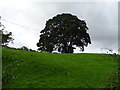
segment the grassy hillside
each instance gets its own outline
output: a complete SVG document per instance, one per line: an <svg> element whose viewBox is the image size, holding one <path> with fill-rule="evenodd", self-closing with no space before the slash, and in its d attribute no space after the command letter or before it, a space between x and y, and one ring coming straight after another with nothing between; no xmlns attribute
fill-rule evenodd
<svg viewBox="0 0 120 90"><path fill-rule="evenodd" d="M3 58L2 62L3 66L3 88L104 88L108 87L108 85L112 84L112 81L110 79L112 76L117 70L116 63L113 57L109 55L99 54L83 54L85 53L79 54L64 54L48 53L44 53L32 52L17 50L7 49L3 48Z"/></svg>

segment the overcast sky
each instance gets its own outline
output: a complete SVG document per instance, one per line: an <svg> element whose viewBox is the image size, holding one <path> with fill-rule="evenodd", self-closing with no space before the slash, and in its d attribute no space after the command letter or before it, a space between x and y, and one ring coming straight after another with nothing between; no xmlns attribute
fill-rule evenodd
<svg viewBox="0 0 120 90"><path fill-rule="evenodd" d="M13 33L14 43L15 44L10 44L10 46L15 47L19 47L26 46L29 48L35 49L36 51L37 47L36 44L39 40L40 31L44 29L46 21L55 16L58 14L66 13L70 13L77 16L79 19L84 20L85 20L89 29L89 31L88 31L91 37L92 44L87 47L86 47L84 52L90 52L88 53L95 52L93 53L101 52L101 48L105 49L106 48L113 49L115 53L116 50L117 52L118 46L118 3L116 2L38 2L38 0L2 0L4 1L0 2L0 15L5 21L1 20L2 24L3 24L6 26L6 30ZM78 48L75 52L79 52Z"/></svg>

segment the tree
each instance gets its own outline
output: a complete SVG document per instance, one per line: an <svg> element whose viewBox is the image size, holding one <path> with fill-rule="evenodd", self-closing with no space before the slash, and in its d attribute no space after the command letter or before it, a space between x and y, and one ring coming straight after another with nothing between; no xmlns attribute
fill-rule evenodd
<svg viewBox="0 0 120 90"><path fill-rule="evenodd" d="M9 42L13 42L14 39L12 37L12 32L8 32L5 30L5 26L3 24L2 25L0 21L0 39L2 38L2 40L0 40L0 43L1 44L4 46L7 46ZM1 20L1 16L0 18Z"/></svg>
<svg viewBox="0 0 120 90"><path fill-rule="evenodd" d="M28 51L30 50L25 46L24 46L19 49L23 50Z"/></svg>
<svg viewBox="0 0 120 90"><path fill-rule="evenodd" d="M39 41L37 44L38 48L39 46L38 50L46 52L51 52L55 50L59 51L57 52L66 53L73 53L73 49L77 49L76 48L72 46L77 45L75 46L80 47L80 50L84 51L84 46L88 47L86 46L89 44L91 44L91 40L89 34L87 33L88 27L86 26L86 22L83 20L78 19L77 16L71 15L72 14L68 14L62 13L64 14L59 14L51 19L50 19L46 22L46 26L45 27L40 33L41 33Z"/></svg>

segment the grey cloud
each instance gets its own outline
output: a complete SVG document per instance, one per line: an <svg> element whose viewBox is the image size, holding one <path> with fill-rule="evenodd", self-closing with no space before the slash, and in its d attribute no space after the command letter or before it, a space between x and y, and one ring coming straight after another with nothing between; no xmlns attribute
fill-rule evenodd
<svg viewBox="0 0 120 90"><path fill-rule="evenodd" d="M31 27L36 25L37 28L39 28L39 30L29 30L29 32L32 32L36 38L37 40L35 41L39 40L39 33L44 27L47 20L58 14L65 13L70 13L77 16L81 19L86 21L89 28L89 30L88 31L91 37L92 41L93 44L90 45L89 50L90 51L91 49L91 52L94 51L98 50L103 47L107 47L115 49L117 48L117 37L118 31L117 27L118 27L117 23L118 17L117 18L118 13L117 8L117 3L109 2L104 3L98 2L51 2L47 3L39 2L34 2L31 4L27 6L29 7L23 8L19 8L9 7L5 8L4 11L2 11L4 17L10 19L10 18L14 20L19 22L19 20L23 17L19 18L17 17L20 13L24 16L23 24L29 25L30 23ZM88 49L89 48L85 49L88 50ZM34 43L35 44L38 42ZM36 49L35 45L34 46ZM7 9L9 8L9 10ZM30 45L29 43L28 45Z"/></svg>

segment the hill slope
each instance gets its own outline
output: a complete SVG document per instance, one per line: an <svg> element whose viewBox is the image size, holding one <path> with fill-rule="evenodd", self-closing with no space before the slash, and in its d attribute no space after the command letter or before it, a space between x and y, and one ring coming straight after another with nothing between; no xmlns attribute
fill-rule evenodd
<svg viewBox="0 0 120 90"><path fill-rule="evenodd" d="M113 74L117 71L116 62L115 62L113 57L108 55L100 54L65 54L47 53L29 52L27 51L15 50L3 48L3 57L2 61L3 67L3 88L105 88L112 83L109 79L112 75Z"/></svg>

